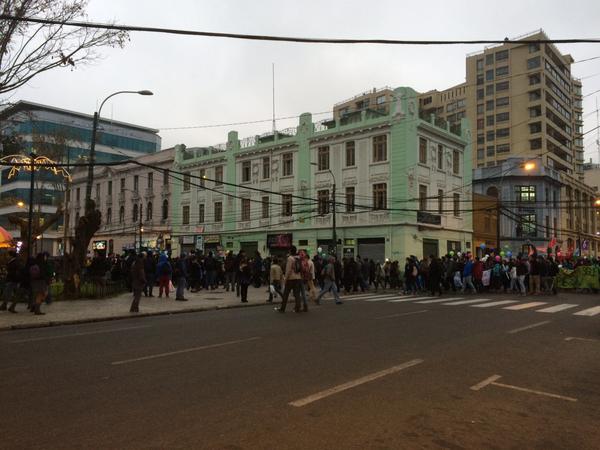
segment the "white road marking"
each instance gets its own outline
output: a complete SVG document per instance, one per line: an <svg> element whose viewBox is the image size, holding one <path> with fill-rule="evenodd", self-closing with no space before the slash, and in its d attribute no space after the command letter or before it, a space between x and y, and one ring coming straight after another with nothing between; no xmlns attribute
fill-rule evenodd
<svg viewBox="0 0 600 450"><path fill-rule="evenodd" d="M421 310L417 311L414 311L403 313L394 314L385 316L377 317L374 319L385 319L390 318L399 317L417 314L424 313L428 311L429 310Z"/></svg>
<svg viewBox="0 0 600 450"><path fill-rule="evenodd" d="M541 322L526 326L508 331L507 333L511 334L515 334L519 332L534 328L545 325L546 324L551 323L551 321L544 321L542 322Z"/></svg>
<svg viewBox="0 0 600 450"><path fill-rule="evenodd" d="M506 388L524 392L531 393L543 396L560 399L573 402L577 402L576 398L559 395L530 389L502 383L495 382L502 377L499 375L494 375L473 386L469 389L476 391L480 390L488 385L492 385Z"/></svg>
<svg viewBox="0 0 600 450"><path fill-rule="evenodd" d="M364 301L371 302L385 301L393 299L398 299L398 297L394 295L390 296L384 296L372 298L366 300Z"/></svg>
<svg viewBox="0 0 600 450"><path fill-rule="evenodd" d="M353 299L370 298L382 295L393 295L391 294L379 294L374 293L370 294L361 294L347 295L349 296L344 295L340 295L340 298L347 299Z"/></svg>
<svg viewBox="0 0 600 450"><path fill-rule="evenodd" d="M598 314L600 314L600 306L596 306L596 307L589 308L575 313L572 315L589 316L594 316Z"/></svg>
<svg viewBox="0 0 600 450"><path fill-rule="evenodd" d="M499 375L492 375L492 376L480 382L475 385L470 387L471 390L477 391L488 385L492 383L502 377Z"/></svg>
<svg viewBox="0 0 600 450"><path fill-rule="evenodd" d="M539 391L507 384L494 382L490 384L497 386L507 388L515 390L524 392L531 393L543 396L560 399L573 402L577 402L576 398L564 396L556 394Z"/></svg>
<svg viewBox="0 0 600 450"><path fill-rule="evenodd" d="M537 312L550 313L555 313L561 311L579 306L578 304L561 304L554 306L538 310L537 311Z"/></svg>
<svg viewBox="0 0 600 450"><path fill-rule="evenodd" d="M223 343L213 344L197 347L179 350L177 351L163 353L125 360L112 362L111 365L121 365L130 363L135 362L142 361L175 355L197 351L215 348L241 343L257 340L261 339L261 337L252 337L250 338L237 340L225 342Z"/></svg>
<svg viewBox="0 0 600 450"><path fill-rule="evenodd" d="M433 299L437 297L412 297L410 298L401 299L390 301L391 302L396 302L411 301L422 300Z"/></svg>
<svg viewBox="0 0 600 450"><path fill-rule="evenodd" d="M108 329L106 330L101 330L68 334L66 335L50 336L31 338L12 341L10 343L21 343L50 340L63 338L84 336L89 335L100 334L104 334L113 332L133 330L138 329L149 328L151 325L146 325L144 326L140 326Z"/></svg>
<svg viewBox="0 0 600 450"><path fill-rule="evenodd" d="M332 395L372 381L422 363L425 360L419 359L415 359L405 363L368 375L357 379L334 387L317 393L301 399L290 402L289 405L296 407L302 407Z"/></svg>
<svg viewBox="0 0 600 450"><path fill-rule="evenodd" d="M484 308L502 305L505 304L516 303L517 301L506 300L504 301L497 301L489 303L478 304L469 306L474 307Z"/></svg>
<svg viewBox="0 0 600 450"><path fill-rule="evenodd" d="M531 303L527 303L516 305L505 307L502 309L511 310L521 310L543 305L547 304L547 302L529 302Z"/></svg>
<svg viewBox="0 0 600 450"><path fill-rule="evenodd" d="M444 303L444 305L453 305L451 306L460 305L471 304L476 303L480 303L490 301L490 299L478 298L480 299L475 299L465 300L454 302L448 303Z"/></svg>
<svg viewBox="0 0 600 450"><path fill-rule="evenodd" d="M587 338L571 337L567 337L566 336L565 341L569 341L576 340L590 342L600 342L600 340L596 339Z"/></svg>
<svg viewBox="0 0 600 450"><path fill-rule="evenodd" d="M461 297L457 298L440 298L432 300L428 300L416 302L417 303L425 304L436 303L440 303L455 300L459 300L463 298Z"/></svg>

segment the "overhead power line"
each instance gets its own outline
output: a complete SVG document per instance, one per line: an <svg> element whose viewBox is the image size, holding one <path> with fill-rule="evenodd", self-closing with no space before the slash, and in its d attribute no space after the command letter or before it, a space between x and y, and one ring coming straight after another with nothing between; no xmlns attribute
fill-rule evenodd
<svg viewBox="0 0 600 450"><path fill-rule="evenodd" d="M541 44L545 43L560 44L589 43L600 43L600 38L539 39L512 40L507 38L501 39L444 40L419 40L360 38L351 39L345 38L320 38L247 34L190 30L128 25L121 25L106 23L79 21L64 21L33 17L21 17L5 14L1 14L0 19L51 25L68 26L134 32L142 32L207 37L249 40L317 44L373 44L396 45L448 45L471 44L502 44L506 43L519 44L536 43Z"/></svg>

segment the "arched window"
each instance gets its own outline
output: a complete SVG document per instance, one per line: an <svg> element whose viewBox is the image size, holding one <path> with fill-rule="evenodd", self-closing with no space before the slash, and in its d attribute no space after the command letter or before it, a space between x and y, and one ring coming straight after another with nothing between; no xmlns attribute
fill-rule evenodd
<svg viewBox="0 0 600 450"><path fill-rule="evenodd" d="M112 210L110 207L107 209L106 218L106 224L110 224L112 220Z"/></svg>
<svg viewBox="0 0 600 450"><path fill-rule="evenodd" d="M124 206L121 206L119 212L119 223L123 223L124 222L125 212Z"/></svg>
<svg viewBox="0 0 600 450"><path fill-rule="evenodd" d="M138 205L136 204L135 203L133 207L132 220L134 223L138 221Z"/></svg>
<svg viewBox="0 0 600 450"><path fill-rule="evenodd" d="M163 202L162 209L162 220L166 220L168 219L169 205L168 200L165 199Z"/></svg>
<svg viewBox="0 0 600 450"><path fill-rule="evenodd" d="M146 210L146 220L148 221L152 221L153 210L152 207L152 202L148 202Z"/></svg>
<svg viewBox="0 0 600 450"><path fill-rule="evenodd" d="M492 186L487 189L486 194L487 195L489 196L498 198L498 189L494 186Z"/></svg>

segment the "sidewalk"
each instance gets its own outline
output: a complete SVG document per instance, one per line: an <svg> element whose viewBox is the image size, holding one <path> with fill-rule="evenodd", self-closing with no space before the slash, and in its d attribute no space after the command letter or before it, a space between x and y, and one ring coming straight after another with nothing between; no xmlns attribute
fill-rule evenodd
<svg viewBox="0 0 600 450"><path fill-rule="evenodd" d="M147 297L142 296L139 313L130 313L129 310L132 299L132 293L126 293L115 297L98 300L79 300L54 302L50 305L42 304L42 310L46 315L36 316L28 311L25 303L19 303L16 309L19 313L13 314L7 311L0 311L0 330L43 327L101 321L114 320L136 317L142 317L211 310L265 305L268 298L267 287L257 288L250 287L248 293L248 303L241 303L240 298L235 296L235 292L227 292L222 288L212 291L203 290L197 293L186 292L187 302L175 301L173 292L169 299L157 297L158 289L154 292L154 297Z"/></svg>

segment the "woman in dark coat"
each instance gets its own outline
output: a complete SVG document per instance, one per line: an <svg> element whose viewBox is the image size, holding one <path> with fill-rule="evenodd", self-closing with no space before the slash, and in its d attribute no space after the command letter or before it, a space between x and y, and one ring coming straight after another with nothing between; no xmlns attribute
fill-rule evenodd
<svg viewBox="0 0 600 450"><path fill-rule="evenodd" d="M440 260L432 255L430 258L429 272L428 281L428 288L433 296L437 291L441 297L442 294L441 287L442 270L442 266Z"/></svg>

